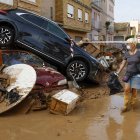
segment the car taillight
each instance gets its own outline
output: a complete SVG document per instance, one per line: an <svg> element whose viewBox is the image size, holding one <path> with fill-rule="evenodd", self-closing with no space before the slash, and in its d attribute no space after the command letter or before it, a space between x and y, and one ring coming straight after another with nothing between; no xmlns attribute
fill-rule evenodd
<svg viewBox="0 0 140 140"><path fill-rule="evenodd" d="M7 14L7 12L3 10L0 10L0 14Z"/></svg>

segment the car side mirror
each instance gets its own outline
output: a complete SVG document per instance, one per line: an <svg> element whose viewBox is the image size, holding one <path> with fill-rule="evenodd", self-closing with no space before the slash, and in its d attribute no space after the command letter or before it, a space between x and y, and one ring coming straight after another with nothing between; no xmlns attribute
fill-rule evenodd
<svg viewBox="0 0 140 140"><path fill-rule="evenodd" d="M72 40L69 38L65 38L65 40L69 43L71 43Z"/></svg>

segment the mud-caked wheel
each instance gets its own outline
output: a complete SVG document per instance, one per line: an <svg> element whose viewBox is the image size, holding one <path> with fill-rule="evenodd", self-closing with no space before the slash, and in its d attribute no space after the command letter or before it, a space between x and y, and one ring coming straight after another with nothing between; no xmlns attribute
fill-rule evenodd
<svg viewBox="0 0 140 140"><path fill-rule="evenodd" d="M0 47L7 47L13 43L14 37L14 30L11 28L7 26L0 26Z"/></svg>
<svg viewBox="0 0 140 140"><path fill-rule="evenodd" d="M66 71L68 78L72 80L75 79L77 81L82 81L87 77L88 73L88 69L86 64L85 63L85 62L79 60L75 60L71 62L70 62L68 66L67 67Z"/></svg>

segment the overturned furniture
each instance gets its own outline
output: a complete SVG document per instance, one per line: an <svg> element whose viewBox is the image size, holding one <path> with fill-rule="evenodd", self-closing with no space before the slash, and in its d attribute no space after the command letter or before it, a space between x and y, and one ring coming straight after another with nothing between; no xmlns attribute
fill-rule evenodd
<svg viewBox="0 0 140 140"><path fill-rule="evenodd" d="M68 114L74 109L79 98L79 97L80 96L75 93L65 89L59 92L53 96L52 97L50 108L50 111L53 113L60 114L58 113L66 115Z"/></svg>

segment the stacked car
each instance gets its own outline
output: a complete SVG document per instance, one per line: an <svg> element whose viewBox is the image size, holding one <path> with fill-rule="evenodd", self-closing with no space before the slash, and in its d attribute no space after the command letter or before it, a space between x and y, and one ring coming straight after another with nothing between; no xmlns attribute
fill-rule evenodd
<svg viewBox="0 0 140 140"><path fill-rule="evenodd" d="M56 23L44 17L42 17L31 12L19 9L13 9L9 10L0 10L0 47L6 49L15 49L15 45L18 49L22 49L37 55L45 61L55 66L58 70L60 72L65 75L68 79L70 79L78 81L82 81L86 79L89 79L98 82L100 81L99 76L101 72L100 62L94 57L92 56L83 49L77 46L76 44L64 30Z"/></svg>

